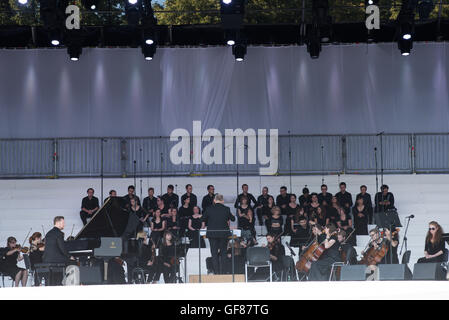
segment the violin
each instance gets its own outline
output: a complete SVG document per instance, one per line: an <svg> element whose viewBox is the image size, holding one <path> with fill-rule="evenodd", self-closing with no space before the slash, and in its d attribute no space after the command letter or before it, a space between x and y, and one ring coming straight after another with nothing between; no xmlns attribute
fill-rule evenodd
<svg viewBox="0 0 449 320"><path fill-rule="evenodd" d="M20 252L25 253L25 254L29 252L29 248L27 247L22 247L21 245L17 245L13 248L15 249L19 249Z"/></svg>

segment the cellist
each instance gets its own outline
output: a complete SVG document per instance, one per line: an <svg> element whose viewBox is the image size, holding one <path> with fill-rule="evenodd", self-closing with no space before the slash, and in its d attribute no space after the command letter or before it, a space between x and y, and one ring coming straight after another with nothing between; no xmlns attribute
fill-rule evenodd
<svg viewBox="0 0 449 320"><path fill-rule="evenodd" d="M336 233L337 233L337 227L331 223L327 224L324 230L325 238L320 244L324 245L325 250L317 261L313 262L308 276L308 281L327 281L329 278L332 264L341 260L340 255L339 248L339 244Z"/></svg>

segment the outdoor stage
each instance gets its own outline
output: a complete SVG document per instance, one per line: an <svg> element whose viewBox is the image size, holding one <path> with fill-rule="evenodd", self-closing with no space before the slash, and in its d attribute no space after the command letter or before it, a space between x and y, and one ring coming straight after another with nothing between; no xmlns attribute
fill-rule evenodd
<svg viewBox="0 0 449 320"><path fill-rule="evenodd" d="M325 300L329 299L360 300L372 300L417 299L422 300L449 299L449 281L363 281L341 282L315 282L229 283L173 284L88 286L4 288L0 291L0 300L37 299L60 299L69 300L73 299L92 300L104 299L131 300L233 300L252 301L275 300Z"/></svg>

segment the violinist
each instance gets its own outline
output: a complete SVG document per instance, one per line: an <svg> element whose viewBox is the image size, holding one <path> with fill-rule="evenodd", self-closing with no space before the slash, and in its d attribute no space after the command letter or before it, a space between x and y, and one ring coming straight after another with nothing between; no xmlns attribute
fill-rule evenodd
<svg viewBox="0 0 449 320"><path fill-rule="evenodd" d="M353 236L353 233L348 235L344 230L340 230L337 234L337 238L340 244L340 245L339 249L342 260L342 262L349 262L349 264L354 265L352 264L357 264L357 254L354 248L351 244L347 242L347 238Z"/></svg>
<svg viewBox="0 0 449 320"><path fill-rule="evenodd" d="M159 255L157 258L158 269L154 279L154 281L159 281L160 274L163 273L165 283L174 283L176 279L176 274L179 263L176 256L176 251L174 237L170 231L165 231L162 238L161 244L159 248Z"/></svg>
<svg viewBox="0 0 449 320"><path fill-rule="evenodd" d="M278 272L282 271L284 267L283 264L283 258L285 255L285 250L284 246L280 243L279 236L274 233L268 233L266 236L267 242L267 246L270 251L270 260L272 263L274 272Z"/></svg>
<svg viewBox="0 0 449 320"><path fill-rule="evenodd" d="M224 269L225 273L232 274L232 252L234 252L234 274L241 274L245 273L245 268L246 250L248 243L244 239L240 237L241 238L235 238L232 242L232 239L228 241L227 252L226 257L224 261L225 265ZM234 244L234 250L231 249Z"/></svg>
<svg viewBox="0 0 449 320"><path fill-rule="evenodd" d="M397 229L393 227L394 232L391 232L389 228L384 228L383 236L384 236L388 250L386 255L384 257L380 263L381 264L399 264L398 254L397 249L398 251L399 240L398 229Z"/></svg>
<svg viewBox="0 0 449 320"><path fill-rule="evenodd" d="M29 257L30 259L31 269L34 270L35 266L35 264L42 263L42 259L44 250L45 250L45 246L43 242L42 241L42 236L40 232L34 232L30 238L29 237L30 249ZM35 285L37 285L41 283L40 278L39 280L38 275L36 271L35 273Z"/></svg>
<svg viewBox="0 0 449 320"><path fill-rule="evenodd" d="M308 278L309 281L327 281L329 278L332 264L341 260L340 255L339 248L339 244L336 233L337 233L337 227L333 224L327 224L324 230L325 240L320 243L324 245L325 251L321 255L318 260L312 263Z"/></svg>
<svg viewBox="0 0 449 320"><path fill-rule="evenodd" d="M20 245L17 245L17 240L12 236L7 239L7 247L3 250L5 253L0 264L0 272L10 277L14 280L14 285L18 288L19 282L22 284L22 288L26 286L28 277L28 271L24 269L17 266L17 262L23 260L23 257L21 253L22 249Z"/></svg>
<svg viewBox="0 0 449 320"><path fill-rule="evenodd" d="M424 250L425 257L418 259L418 263L439 262L443 262L443 254L445 250L445 242L442 238L443 230L439 223L435 221L429 222L429 228L426 236L425 243L425 252Z"/></svg>
<svg viewBox="0 0 449 320"><path fill-rule="evenodd" d="M143 268L148 275L148 283L152 283L157 270L156 259L155 249L155 245L152 240L148 237L147 233L142 231L137 234L137 239L141 239L142 243L141 249L138 256L138 267Z"/></svg>

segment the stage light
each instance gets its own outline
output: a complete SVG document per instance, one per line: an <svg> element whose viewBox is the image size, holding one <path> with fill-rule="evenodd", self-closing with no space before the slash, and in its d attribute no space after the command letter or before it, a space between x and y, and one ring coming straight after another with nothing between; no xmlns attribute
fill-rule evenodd
<svg viewBox="0 0 449 320"><path fill-rule="evenodd" d="M321 45L319 41L310 41L307 45L307 50L309 53L311 58L314 59L318 59L321 49Z"/></svg>
<svg viewBox="0 0 449 320"><path fill-rule="evenodd" d="M19 3L23 5L27 4L28 1L26 0L18 0Z"/></svg>
<svg viewBox="0 0 449 320"><path fill-rule="evenodd" d="M235 41L233 40L228 40L227 43L227 45L231 46L235 45Z"/></svg>
<svg viewBox="0 0 449 320"><path fill-rule="evenodd" d="M133 5L137 4L138 0L128 0L128 3L132 5Z"/></svg>
<svg viewBox="0 0 449 320"><path fill-rule="evenodd" d="M241 44L236 44L232 47L232 51L236 61L240 62L244 61L244 58L247 52L247 48L245 44L239 43Z"/></svg>
<svg viewBox="0 0 449 320"><path fill-rule="evenodd" d="M411 39L411 27L409 23L402 23L401 26L401 33L402 37L404 40L408 40Z"/></svg>
<svg viewBox="0 0 449 320"><path fill-rule="evenodd" d="M54 46L58 46L60 44L59 40L55 39L53 39L52 41L51 39L51 44Z"/></svg>
<svg viewBox="0 0 449 320"><path fill-rule="evenodd" d="M401 55L404 56L409 56L412 48L413 46L413 41L411 40L404 40L402 39L398 41L398 47L401 52Z"/></svg>
<svg viewBox="0 0 449 320"><path fill-rule="evenodd" d="M72 44L67 47L67 51L71 61L78 61L80 56L82 52L82 48L80 45L76 44Z"/></svg>
<svg viewBox="0 0 449 320"><path fill-rule="evenodd" d="M231 3L233 1L231 0L222 0L223 3L227 5Z"/></svg>
<svg viewBox="0 0 449 320"><path fill-rule="evenodd" d="M51 45L55 46L59 46L61 43L61 33L59 29L51 29L49 32L49 36Z"/></svg>
<svg viewBox="0 0 449 320"><path fill-rule="evenodd" d="M156 45L154 44L148 45L145 43L143 44L142 45L142 53L144 56L145 60L150 61L152 60L156 51Z"/></svg>
<svg viewBox="0 0 449 320"><path fill-rule="evenodd" d="M225 40L227 45L231 46L235 45L237 37L237 33L239 33L232 30L228 30L226 31L225 32Z"/></svg>

